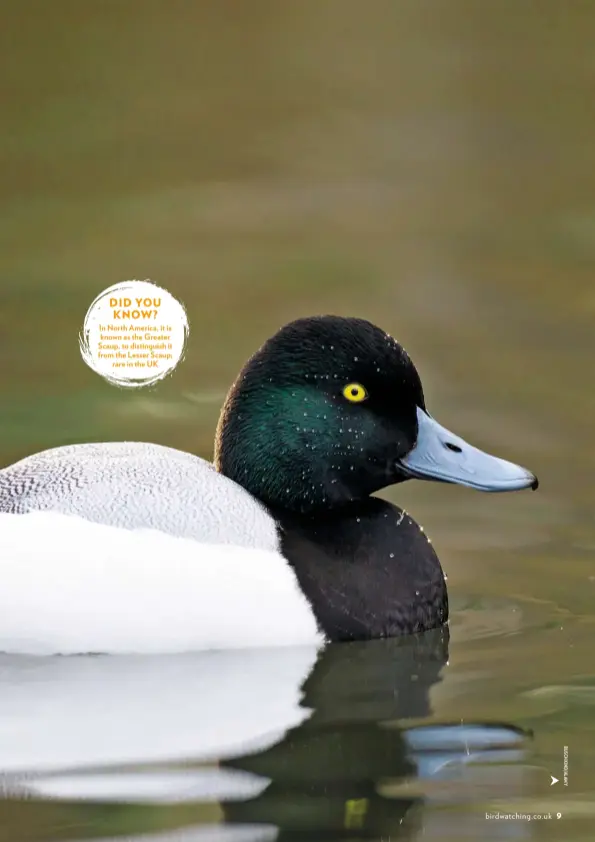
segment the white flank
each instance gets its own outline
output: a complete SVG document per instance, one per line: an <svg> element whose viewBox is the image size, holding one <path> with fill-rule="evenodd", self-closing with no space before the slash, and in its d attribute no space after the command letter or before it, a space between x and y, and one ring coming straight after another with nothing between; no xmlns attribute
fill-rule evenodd
<svg viewBox="0 0 595 842"><path fill-rule="evenodd" d="M0 514L0 652L43 655L90 653L178 653L198 650L308 644L321 642L310 606L298 586L295 575L283 557L267 550L220 544L205 544L147 529L130 530L88 522L79 517L45 511L22 515Z"/></svg>

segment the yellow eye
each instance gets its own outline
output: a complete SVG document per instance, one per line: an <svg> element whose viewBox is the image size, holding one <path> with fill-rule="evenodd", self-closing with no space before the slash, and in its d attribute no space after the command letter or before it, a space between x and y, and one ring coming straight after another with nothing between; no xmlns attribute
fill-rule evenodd
<svg viewBox="0 0 595 842"><path fill-rule="evenodd" d="M343 395L348 401L356 403L364 401L367 397L367 391L360 383L348 383L343 390Z"/></svg>

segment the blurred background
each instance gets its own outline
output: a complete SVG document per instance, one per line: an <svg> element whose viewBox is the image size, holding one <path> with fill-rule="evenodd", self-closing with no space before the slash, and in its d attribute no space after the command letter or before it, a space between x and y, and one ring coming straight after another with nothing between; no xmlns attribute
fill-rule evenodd
<svg viewBox="0 0 595 842"><path fill-rule="evenodd" d="M595 214L595 6L587 0L503 0L493 4L477 0L236 2L30 0L4 3L0 39L3 116L0 137L2 246L0 256L0 464L6 465L36 450L73 442L119 439L151 440L211 457L214 431L224 394L247 356L284 323L300 316L325 313L366 317L390 332L406 347L422 375L429 409L440 422L479 446L531 468L541 479L539 493L493 496L437 485L408 483L387 495L405 505L430 535L449 577L453 608L450 672L432 697L441 716L542 722L539 751L552 775L561 770L563 744L574 751L572 787L554 791L570 822L560 837L553 822L523 827L542 838L586 839L594 818L594 775L586 754L595 746L592 719L583 715L595 702L591 669L595 582L593 414ZM168 380L136 394L110 386L81 362L77 336L90 301L106 286L132 278L151 278L185 303L191 326L186 359ZM101 836L90 817L85 830L61 832L34 805L5 802L7 840ZM109 832L128 833L135 822L113 820ZM540 798L553 797L546 771Z"/></svg>

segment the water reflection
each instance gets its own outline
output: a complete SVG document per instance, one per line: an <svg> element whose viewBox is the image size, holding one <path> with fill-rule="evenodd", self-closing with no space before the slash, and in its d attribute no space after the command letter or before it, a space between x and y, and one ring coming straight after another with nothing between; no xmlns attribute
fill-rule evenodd
<svg viewBox="0 0 595 842"><path fill-rule="evenodd" d="M314 709L311 717L289 732L281 742L255 754L225 762L225 766L270 777L271 785L251 801L224 804L225 818L233 823L264 820L280 828L278 839L295 838L297 833L316 839L363 838L409 835L419 822L419 809L429 796L425 786L456 770L461 780L461 766L476 761L504 763L522 760L524 732L512 727L477 724L473 727L447 724L407 728L407 719L425 719L431 714L430 693L448 660L448 630L438 630L411 638L329 647L321 655L304 686L304 703ZM513 795L513 788L502 766L501 791ZM406 781L408 786L399 792L399 785Z"/></svg>
<svg viewBox="0 0 595 842"><path fill-rule="evenodd" d="M329 646L318 652L310 648L146 658L77 657L44 659L4 657L0 663L0 718L2 787L10 798L44 799L69 804L79 817L102 807L110 814L118 803L148 805L168 804L174 822L182 805L188 805L188 825L203 821L212 831L222 823L254 833L241 838L368 839L412 833L420 824L420 807L430 799L448 803L478 794L466 771L472 764L493 765L491 795L515 796L522 780L508 771L524 758L526 736L521 729L499 724L427 723L431 713L430 692L441 680L448 659L449 629L440 629L416 637ZM141 829L152 813L138 814Z"/></svg>
<svg viewBox="0 0 595 842"><path fill-rule="evenodd" d="M56 658L7 656L0 657L0 732L2 736L0 772L11 773L97 768L112 765L147 764L227 757L267 746L310 714L300 703L300 687L317 658L315 646L264 650L208 652L175 656L141 657L78 656Z"/></svg>

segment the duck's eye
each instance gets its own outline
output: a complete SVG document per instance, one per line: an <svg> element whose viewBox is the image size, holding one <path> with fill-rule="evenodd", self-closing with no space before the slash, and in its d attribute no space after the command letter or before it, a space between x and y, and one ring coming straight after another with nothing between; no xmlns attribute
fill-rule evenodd
<svg viewBox="0 0 595 842"><path fill-rule="evenodd" d="M356 403L364 401L367 397L367 391L360 383L348 383L343 390L343 395L348 401Z"/></svg>

